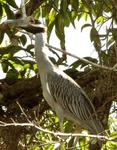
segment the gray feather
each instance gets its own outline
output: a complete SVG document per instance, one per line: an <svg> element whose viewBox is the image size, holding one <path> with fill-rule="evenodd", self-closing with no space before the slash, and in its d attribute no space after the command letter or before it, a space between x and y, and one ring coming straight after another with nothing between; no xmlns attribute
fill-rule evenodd
<svg viewBox="0 0 117 150"><path fill-rule="evenodd" d="M93 133L95 134L96 133L102 132L102 128L101 124L97 118L93 105L79 85L75 82L68 76L62 72L58 71L58 74L57 72L58 68L57 70L52 72L48 72L47 77L47 81L51 95L53 96L54 101L60 105L62 107L63 111L63 116L71 120L80 124L81 124L82 127L87 129ZM61 113L60 111L59 113Z"/></svg>

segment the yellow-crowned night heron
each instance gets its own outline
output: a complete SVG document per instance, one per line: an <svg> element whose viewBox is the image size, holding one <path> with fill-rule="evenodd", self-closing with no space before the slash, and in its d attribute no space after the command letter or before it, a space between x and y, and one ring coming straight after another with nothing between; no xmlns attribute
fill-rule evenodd
<svg viewBox="0 0 117 150"><path fill-rule="evenodd" d="M103 128L100 122L97 118L95 110L93 105L81 87L70 77L58 68L52 63L47 55L48 48L45 46L46 40L46 31L44 26L39 22L32 23L28 24L24 21L23 23L19 23L19 25L17 21L16 26L20 27L31 33L35 34L35 53L36 59L38 66L41 82L42 87L43 91L43 95L46 100L48 103L56 113L60 120L61 126L62 124L64 116L65 117L70 120L78 124L85 129L89 130L91 134L97 134L103 131Z"/></svg>

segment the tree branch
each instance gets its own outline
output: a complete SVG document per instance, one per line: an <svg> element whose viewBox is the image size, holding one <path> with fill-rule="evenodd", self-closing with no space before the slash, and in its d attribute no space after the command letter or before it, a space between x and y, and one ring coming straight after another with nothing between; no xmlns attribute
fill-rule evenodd
<svg viewBox="0 0 117 150"><path fill-rule="evenodd" d="M1 127L16 126L27 126L34 127L39 130L48 134L51 134L55 136L55 137L58 136L63 136L63 137L67 136L78 137L76 136L81 137L86 137L97 138L101 140L104 139L102 140L107 140L111 141L114 139L110 138L106 137L108 136L96 135L89 134L77 133L68 133L56 132L50 131L39 126L38 126L35 124L31 122L32 123L15 123L17 122L13 123L7 123L0 121L0 125Z"/></svg>
<svg viewBox="0 0 117 150"><path fill-rule="evenodd" d="M99 65L88 60L83 58L81 58L75 55L65 51L65 50L57 48L46 43L46 46L57 51L64 53L70 56L80 60L85 63L88 64L89 64L95 67L106 70L111 71L117 72L117 69L114 67L110 68L112 67L108 67L103 65Z"/></svg>

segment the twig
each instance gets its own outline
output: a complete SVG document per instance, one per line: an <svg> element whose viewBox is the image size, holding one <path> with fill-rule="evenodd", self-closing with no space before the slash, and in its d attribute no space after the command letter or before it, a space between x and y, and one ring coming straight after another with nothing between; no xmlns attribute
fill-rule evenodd
<svg viewBox="0 0 117 150"><path fill-rule="evenodd" d="M16 102L20 109L23 114L29 123L31 123L31 122L28 118L28 117L21 106L17 100Z"/></svg>
<svg viewBox="0 0 117 150"><path fill-rule="evenodd" d="M112 141L114 140L112 138L108 138L107 136L98 135L84 134L80 133L82 134L78 133L79 134L75 133L77 134L72 133L74 134L70 133L68 133L54 132L50 131L46 129L42 129L44 128L38 126L31 122L32 123L7 123L0 121L0 125L1 127L14 126L29 126L34 127L39 130L46 133L51 134L55 136L69 136L76 137L77 136L88 137L102 139Z"/></svg>
<svg viewBox="0 0 117 150"><path fill-rule="evenodd" d="M70 56L80 60L85 63L87 64L91 64L93 66L97 67L101 69L112 71L115 71L116 73L117 69L112 67L112 68L104 66L105 65L99 65L90 61L83 58L81 58L75 55L65 51L65 50L57 48L46 43L46 46L57 51L64 53Z"/></svg>

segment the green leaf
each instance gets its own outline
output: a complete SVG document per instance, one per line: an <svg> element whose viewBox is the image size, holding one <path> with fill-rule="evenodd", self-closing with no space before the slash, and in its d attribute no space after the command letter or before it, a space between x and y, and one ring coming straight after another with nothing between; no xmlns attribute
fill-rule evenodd
<svg viewBox="0 0 117 150"><path fill-rule="evenodd" d="M23 34L20 38L20 40L23 46L26 44L27 40L26 36Z"/></svg>
<svg viewBox="0 0 117 150"><path fill-rule="evenodd" d="M69 66L72 67L74 69L78 68L79 67L83 68L84 67L88 65L89 64L85 64L87 63L80 61L82 60L78 60L74 62ZM90 57L84 57L84 59L86 59L92 62L97 63L99 61L97 59Z"/></svg>
<svg viewBox="0 0 117 150"><path fill-rule="evenodd" d="M49 20L48 24L51 24L55 19L56 14L54 10L51 10L49 14L48 19Z"/></svg>
<svg viewBox="0 0 117 150"><path fill-rule="evenodd" d="M73 131L73 122L70 121L66 121L64 127L65 125L65 130L64 128L65 132L65 133L69 133Z"/></svg>
<svg viewBox="0 0 117 150"><path fill-rule="evenodd" d="M63 24L61 25L68 26L69 26L70 22L69 14L68 11L69 13L68 4L67 0L63 0L62 2L61 0L60 9L60 14L59 12L58 17L60 19L60 23L61 23ZM62 21L63 22L61 22L61 21Z"/></svg>
<svg viewBox="0 0 117 150"><path fill-rule="evenodd" d="M88 13L84 13L83 16L85 21L87 21L88 15ZM87 11L87 10L86 9L86 11Z"/></svg>
<svg viewBox="0 0 117 150"><path fill-rule="evenodd" d="M55 24L56 14L55 10L52 9L49 14L50 15L46 16L45 20L46 18L46 22L48 27L48 32L47 30L48 34L47 33L48 37L47 36L48 40L47 38L48 42L53 28Z"/></svg>
<svg viewBox="0 0 117 150"><path fill-rule="evenodd" d="M3 6L4 9L7 15L7 18L10 19L14 19L14 17L15 19L14 14L11 10L8 5L4 3Z"/></svg>
<svg viewBox="0 0 117 150"><path fill-rule="evenodd" d="M72 8L76 11L78 11L79 1L77 0L70 0L70 2L72 6Z"/></svg>
<svg viewBox="0 0 117 150"><path fill-rule="evenodd" d="M16 57L12 57L11 60L16 64L22 65L23 66L24 65L23 61Z"/></svg>
<svg viewBox="0 0 117 150"><path fill-rule="evenodd" d="M29 51L35 47L33 46L35 45L31 44L29 45L28 45L26 49Z"/></svg>
<svg viewBox="0 0 117 150"><path fill-rule="evenodd" d="M14 51L16 51L16 52L20 50L24 50L26 49L20 46L14 46Z"/></svg>
<svg viewBox="0 0 117 150"><path fill-rule="evenodd" d="M42 11L41 12L42 8L41 10L40 7L34 11L33 14L33 15L35 19L39 19L40 16Z"/></svg>
<svg viewBox="0 0 117 150"><path fill-rule="evenodd" d="M107 46L109 47L114 41L115 40L111 37L108 41Z"/></svg>
<svg viewBox="0 0 117 150"><path fill-rule="evenodd" d="M60 6L60 10L62 13L66 13L68 6L67 0L62 0Z"/></svg>
<svg viewBox="0 0 117 150"><path fill-rule="evenodd" d="M64 17L63 15L64 21L64 25L67 27L69 27L70 22L70 18L68 12L64 13Z"/></svg>
<svg viewBox="0 0 117 150"><path fill-rule="evenodd" d="M8 50L6 51L12 55L12 56L16 53L21 50L27 50L23 48L24 47L11 45L9 46L8 46L6 50Z"/></svg>
<svg viewBox="0 0 117 150"><path fill-rule="evenodd" d="M8 65L7 60L5 60L1 62L2 69L4 73L7 73L8 69Z"/></svg>
<svg viewBox="0 0 117 150"><path fill-rule="evenodd" d="M34 45L31 44L27 46L26 50L30 55L34 57L35 54L34 51L31 50L34 49Z"/></svg>
<svg viewBox="0 0 117 150"><path fill-rule="evenodd" d="M75 28L75 25L74 20L76 19L77 15L76 11L70 11L72 12L68 11L68 14L71 22L74 28Z"/></svg>
<svg viewBox="0 0 117 150"><path fill-rule="evenodd" d="M51 8L50 4L47 4L43 6L42 9L42 17L44 17L48 15L52 7Z"/></svg>
<svg viewBox="0 0 117 150"><path fill-rule="evenodd" d="M97 51L99 51L101 47L101 44L98 32L96 29L97 28L92 27L91 32L90 30L90 35L91 43L93 40L94 44L94 48L95 47Z"/></svg>
<svg viewBox="0 0 117 150"><path fill-rule="evenodd" d="M25 64L24 67L24 69L26 69L30 68L30 64Z"/></svg>
<svg viewBox="0 0 117 150"><path fill-rule="evenodd" d="M68 145L68 149L72 147L74 147L75 143L75 139L76 137L71 136L69 139Z"/></svg>
<svg viewBox="0 0 117 150"><path fill-rule="evenodd" d="M11 69L7 72L6 78L9 79L13 79L15 81L18 79L19 73L17 70Z"/></svg>
<svg viewBox="0 0 117 150"><path fill-rule="evenodd" d="M48 27L47 36L47 41L49 41L52 30L55 24L55 20L52 21L54 22L49 23Z"/></svg>
<svg viewBox="0 0 117 150"><path fill-rule="evenodd" d="M15 2L14 0L6 0L7 3L11 6L17 9L18 7Z"/></svg>
<svg viewBox="0 0 117 150"><path fill-rule="evenodd" d="M58 38L61 39L62 38L62 34L61 30L63 27L62 18L61 20L60 15L58 15L56 16L55 27L55 31Z"/></svg>
<svg viewBox="0 0 117 150"><path fill-rule="evenodd" d="M56 64L56 59L52 57L49 57L49 59L53 62L51 63Z"/></svg>
<svg viewBox="0 0 117 150"><path fill-rule="evenodd" d="M112 32L113 38L117 43L117 28L114 28L110 30Z"/></svg>
<svg viewBox="0 0 117 150"><path fill-rule="evenodd" d="M106 0L105 0L103 6L104 4L103 8L103 12L104 10L106 13L110 13L108 12L113 9L112 1Z"/></svg>
<svg viewBox="0 0 117 150"><path fill-rule="evenodd" d="M6 60L10 59L11 55L10 53L5 53L2 58L3 59L8 59Z"/></svg>
<svg viewBox="0 0 117 150"><path fill-rule="evenodd" d="M97 18L96 21L98 23L104 22L106 19L106 17L105 16L101 16Z"/></svg>
<svg viewBox="0 0 117 150"><path fill-rule="evenodd" d="M73 66L71 67L75 69L78 67L81 65L82 65L83 62L80 60L78 60L74 62L69 66Z"/></svg>
<svg viewBox="0 0 117 150"><path fill-rule="evenodd" d="M11 60L8 60L7 62L9 67L13 69L14 70L16 70L14 66L14 61L13 64Z"/></svg>
<svg viewBox="0 0 117 150"><path fill-rule="evenodd" d="M47 150L53 150L54 148L55 147L51 144L52 145L49 144L47 148Z"/></svg>
<svg viewBox="0 0 117 150"><path fill-rule="evenodd" d="M36 72L38 72L38 68L37 64L34 64L33 66L33 70Z"/></svg>
<svg viewBox="0 0 117 150"><path fill-rule="evenodd" d="M94 42L97 36L98 36L98 32L97 32L96 28L92 27L92 28L90 32L90 37L92 43L93 40Z"/></svg>
<svg viewBox="0 0 117 150"><path fill-rule="evenodd" d="M87 27L91 27L91 24L87 23L88 24L84 24L81 28L81 33L83 29Z"/></svg>
<svg viewBox="0 0 117 150"><path fill-rule="evenodd" d="M81 148L82 146L82 150L87 150L88 148L88 144L86 140L86 137L79 137L79 144ZM84 147L84 145L85 145L85 146Z"/></svg>
<svg viewBox="0 0 117 150"><path fill-rule="evenodd" d="M97 59L90 57L84 57L84 59L86 59L92 62L97 63L99 61Z"/></svg>
<svg viewBox="0 0 117 150"><path fill-rule="evenodd" d="M15 2L14 0L7 0L7 3L11 6L17 9L18 7Z"/></svg>
<svg viewBox="0 0 117 150"><path fill-rule="evenodd" d="M32 66L36 63L34 61L30 60L22 60L24 64L28 65L28 67L31 67L29 68L34 67Z"/></svg>
<svg viewBox="0 0 117 150"><path fill-rule="evenodd" d="M2 5L0 1L0 18L2 18L3 12Z"/></svg>
<svg viewBox="0 0 117 150"><path fill-rule="evenodd" d="M0 30L0 45L2 43L4 36L4 31Z"/></svg>

